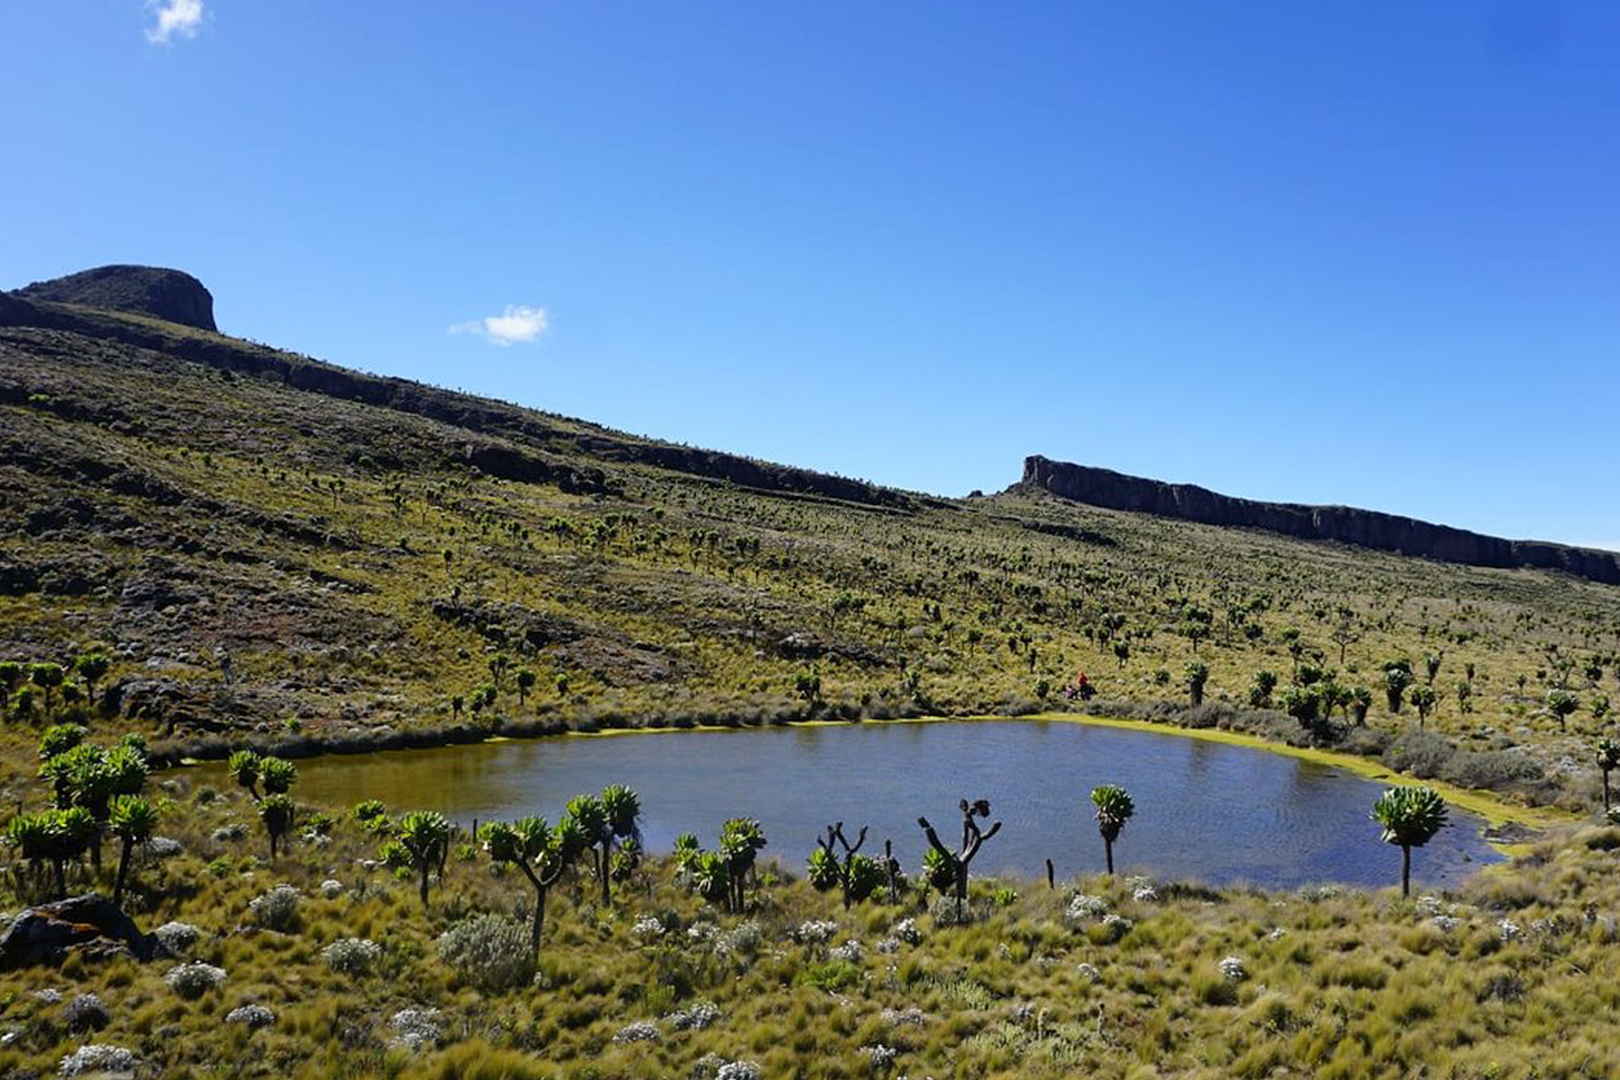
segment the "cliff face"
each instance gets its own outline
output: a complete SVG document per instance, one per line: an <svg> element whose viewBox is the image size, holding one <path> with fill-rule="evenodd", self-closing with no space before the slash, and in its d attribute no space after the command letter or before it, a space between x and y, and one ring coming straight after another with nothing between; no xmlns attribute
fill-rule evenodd
<svg viewBox="0 0 1620 1080"><path fill-rule="evenodd" d="M1394 553L1482 567L1554 569L1606 584L1620 584L1620 554L1545 542L1510 540L1380 512L1347 507L1264 502L1225 496L1194 485L1174 484L1124 475L1110 470L1060 462L1037 455L1026 458L1022 483L1060 497L1109 509L1140 512L1214 525L1260 529L1302 539L1332 541Z"/></svg>
<svg viewBox="0 0 1620 1080"><path fill-rule="evenodd" d="M25 299L74 304L152 316L170 322L210 331L217 331L213 313L213 298L201 282L191 275L172 269L112 264L44 282L37 282L17 291L17 295Z"/></svg>

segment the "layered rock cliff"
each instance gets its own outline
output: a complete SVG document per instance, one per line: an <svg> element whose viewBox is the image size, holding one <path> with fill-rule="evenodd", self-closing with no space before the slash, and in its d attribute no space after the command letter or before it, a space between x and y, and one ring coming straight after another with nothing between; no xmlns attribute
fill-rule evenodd
<svg viewBox="0 0 1620 1080"><path fill-rule="evenodd" d="M1098 468L1061 462L1034 455L1026 458L1022 484L1056 496L1108 509L1146 513L1207 524L1258 529L1307 540L1329 541L1478 567L1555 569L1607 584L1620 584L1620 554L1547 542L1504 539L1406 517L1356 508L1256 501L1223 495L1194 485L1166 483Z"/></svg>

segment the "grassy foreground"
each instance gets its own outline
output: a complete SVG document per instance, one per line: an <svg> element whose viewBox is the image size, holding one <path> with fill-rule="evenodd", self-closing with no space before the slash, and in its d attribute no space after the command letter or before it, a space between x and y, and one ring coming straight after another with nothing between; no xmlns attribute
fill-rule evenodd
<svg viewBox="0 0 1620 1080"><path fill-rule="evenodd" d="M252 801L239 790L196 789L185 776L165 778L166 828L185 851L137 866L129 906L145 929L178 920L199 932L185 957L223 970L223 980L189 1000L164 980L178 960L69 962L0 976L0 1076L50 1075L86 1042L131 1050L144 1077L747 1077L749 1061L766 1077L962 1076L1308 1076L1567 1077L1607 1075L1620 1031L1618 828L1570 829L1452 894L1401 900L1396 892L1319 889L1280 894L1091 876L1059 884L975 880L970 925L950 925L947 909L918 889L896 904L868 901L845 913L838 898L767 864L743 914L724 915L681 884L668 862L648 862L601 907L589 874L553 889L537 973L493 963L457 970L440 955L439 936L477 912L526 917L533 892L516 872L497 873L465 837L455 844L424 914L413 881L374 864L378 841L349 815L300 816L310 831L271 865ZM71 1000L85 991L99 995L108 1021L99 1032L69 1030ZM251 904L282 883L297 889L296 911L283 923ZM259 1029L225 1017L247 1004L267 1007L275 1021ZM369 939L376 949L352 945L336 970L326 950L347 938ZM490 948L494 960L526 955L526 929L513 949ZM776 852L796 872L804 853Z"/></svg>

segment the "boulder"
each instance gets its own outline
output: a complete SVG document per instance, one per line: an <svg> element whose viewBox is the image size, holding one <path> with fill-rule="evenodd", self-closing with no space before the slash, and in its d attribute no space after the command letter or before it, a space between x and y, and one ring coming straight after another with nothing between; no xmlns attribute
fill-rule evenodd
<svg viewBox="0 0 1620 1080"><path fill-rule="evenodd" d="M151 959L161 951L157 941L141 932L130 917L99 893L90 893L28 908L18 915L0 939L0 970L12 970L37 965L58 963L70 952L76 951L92 957L127 955L143 961Z"/></svg>

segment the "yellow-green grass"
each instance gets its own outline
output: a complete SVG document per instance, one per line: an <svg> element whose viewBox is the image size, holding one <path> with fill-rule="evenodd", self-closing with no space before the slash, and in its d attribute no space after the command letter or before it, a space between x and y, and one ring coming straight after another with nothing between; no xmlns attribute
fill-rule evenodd
<svg viewBox="0 0 1620 1080"><path fill-rule="evenodd" d="M0 1050L0 1074L54 1073L62 1057L86 1041L130 1048L163 1077L599 1077L688 1076L705 1054L759 1062L766 1077L852 1078L872 1075L863 1047L895 1047L897 1074L995 1078L1087 1075L1176 1077L1358 1076L1532 1077L1555 1080L1606 1074L1620 1030L1619 830L1601 827L1539 846L1516 863L1419 904L1390 889L1282 892L1157 886L1152 898L1135 881L1085 875L1052 890L1026 880L975 881L972 926L941 926L920 896L843 911L839 900L769 867L747 915L718 914L677 882L667 861L649 865L602 910L587 879L557 887L550 900L539 984L491 993L472 988L436 958L435 937L467 914L520 910L532 894L523 878L453 854L424 914L411 881L359 868L377 843L345 815L323 846L304 839L269 866L250 799L235 789L199 802L181 774L164 830L186 843L185 855L136 870L132 908L143 927L178 918L204 931L191 957L226 969L224 985L184 1002L162 982L171 962L85 961L0 974L0 1024L19 1035ZM415 1054L387 1048L390 1017L405 1007L438 1008L445 1046ZM249 901L281 881L303 891L299 922L288 932L250 929ZM681 1033L662 1020L658 1042L614 1042L621 1029L709 999L722 1014L709 1028ZM377 968L354 977L329 970L320 951L341 937L368 937L384 947ZM59 1023L65 1001L85 990L101 995L113 1019L103 1032L74 1035ZM1063 915L1076 891L1133 922L1117 941L1095 918L1071 925ZM756 923L760 941L723 955L685 930L708 919L728 941L744 923ZM228 1010L252 1001L276 1010L276 1026L256 1033L221 1021ZM789 931L812 918L838 924L824 945L794 942ZM632 927L649 914L679 923L658 945L637 939ZM903 918L914 918L922 940L885 954L878 947ZM230 822L249 826L244 841L212 841L210 832ZM862 942L860 959L838 963L828 951L849 939ZM768 848L775 861L795 870L806 853ZM1226 956L1240 960L1246 977L1232 980L1219 967ZM317 887L330 876L346 886L329 900ZM915 1025L884 1016L910 1007L921 1011ZM0 902L13 911L21 901L3 880ZM57 1005L33 997L47 987L64 993Z"/></svg>

